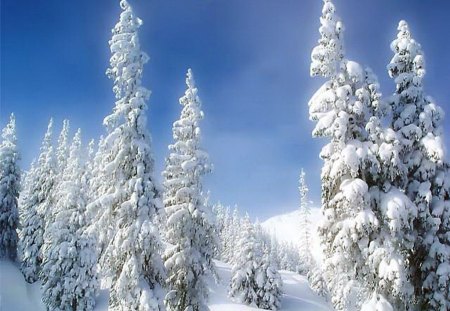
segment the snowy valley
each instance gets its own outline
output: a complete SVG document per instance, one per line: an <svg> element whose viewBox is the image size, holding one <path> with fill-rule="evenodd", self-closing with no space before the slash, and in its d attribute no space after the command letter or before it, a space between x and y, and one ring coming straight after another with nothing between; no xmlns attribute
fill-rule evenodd
<svg viewBox="0 0 450 311"><path fill-rule="evenodd" d="M0 273L2 280L0 290L0 304L3 310L38 311L47 310L42 302L42 296L40 282L29 284L25 281L18 265L12 263L8 261L0 261ZM318 311L333 310L332 306L327 302L325 298L318 295L310 289L307 277L295 272L284 270L280 272L283 283L283 292L280 311L295 311L299 310L310 311ZM216 260L215 261L219 278L216 282L212 277L209 281L208 289L209 293L209 301L208 305L211 311L227 311L231 310L242 311L258 310L258 308L232 301L228 294L228 290L232 274L232 268L229 264ZM292 243L298 245L303 242L294 237L302 237L298 224L300 220L300 214L297 210L290 213L272 217L261 223L261 225L265 231L275 235L280 242ZM97 299L94 311L108 311L108 290L101 290ZM313 236L317 236L316 229L321 217L320 210L312 207L310 229ZM319 259L321 255L319 242L317 238L312 238L313 256Z"/></svg>

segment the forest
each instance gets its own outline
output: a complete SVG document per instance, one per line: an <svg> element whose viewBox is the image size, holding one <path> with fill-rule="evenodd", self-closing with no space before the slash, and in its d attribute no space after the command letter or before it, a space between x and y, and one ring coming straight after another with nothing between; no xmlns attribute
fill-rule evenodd
<svg viewBox="0 0 450 311"><path fill-rule="evenodd" d="M150 60L139 43L139 29L143 24L127 0L120 0L121 13L110 38L110 65L106 72L116 99L111 113L103 119L104 134L96 140L84 142L81 129L72 130L68 119L63 121L59 134L55 134L55 121L50 119L37 157L25 172L19 165L21 159L14 113L3 128L0 149L0 258L18 266L26 283L39 285L43 304L47 310L95 310L102 289L108 292L108 310L148 310L199 311L210 310L211 283L223 281L218 272L218 263L231 266L231 277L225 286L230 300L240 305L269 310L283 310L285 287L282 270L304 276L310 289L330 310L393 311L427 310L450 311L450 167L444 141L444 111L425 90L426 72L424 53L406 21L400 21L390 47L392 56L385 67L395 89L394 94L383 94L377 77L371 69L347 58L344 39L344 25L332 0L323 0L317 44L311 51L310 76L324 81L305 106L314 125L312 136L326 142L321 151L321 221L313 231L306 173L299 167L298 236L291 237L296 243L283 242L252 217L240 210L211 200L202 179L214 169L208 153L202 146L201 122L205 117L193 71L187 68L185 92L179 100L179 119L172 124L173 142L168 146L164 171L157 172L147 118L150 91L143 84L144 65ZM320 259L312 253L313 234L319 236L321 252ZM157 181L156 175L162 175L162 184Z"/></svg>

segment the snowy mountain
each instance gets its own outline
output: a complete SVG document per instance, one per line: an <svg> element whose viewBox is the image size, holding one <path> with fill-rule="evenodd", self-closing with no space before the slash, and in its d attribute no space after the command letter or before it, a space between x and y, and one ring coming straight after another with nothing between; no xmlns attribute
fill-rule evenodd
<svg viewBox="0 0 450 311"><path fill-rule="evenodd" d="M8 261L0 261L0 274L1 278L0 289L0 310L5 311L11 311L15 310L26 311L44 311L45 307L41 301L40 282L37 282L31 285L26 283L17 266ZM325 311L332 310L329 304L312 292L305 277L292 272L282 271L283 286L284 294L282 298L282 302L281 311L292 311L296 310L309 311ZM209 307L211 311L244 311L261 310L254 307L242 305L231 301L227 293L231 275L231 267L227 264L217 261L216 264L220 279L218 284L211 283L209 287L210 293ZM102 290L97 300L95 311L106 311L108 308L108 291Z"/></svg>
<svg viewBox="0 0 450 311"><path fill-rule="evenodd" d="M280 242L286 242L293 243L299 246L301 242L300 233L301 228L300 223L300 210L295 210L295 211L288 213L275 216L268 219L261 224L264 229L268 232L275 235ZM318 208L311 208L311 213L309 217L310 225L310 232L312 247L311 251L316 261L320 262L322 258L322 252L320 248L320 244L317 232L317 227L322 217L321 210Z"/></svg>

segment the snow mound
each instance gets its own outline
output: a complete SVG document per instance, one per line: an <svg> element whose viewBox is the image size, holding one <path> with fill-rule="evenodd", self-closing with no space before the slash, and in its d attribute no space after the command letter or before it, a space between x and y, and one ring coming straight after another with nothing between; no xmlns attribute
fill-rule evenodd
<svg viewBox="0 0 450 311"><path fill-rule="evenodd" d="M287 242L299 246L302 242L300 239L301 235L300 233L301 229L300 224L300 213L298 209L292 212L272 217L268 219L261 224L264 229L271 234L275 235L280 242ZM311 208L311 213L309 217L310 225L311 251L314 258L317 262L321 262L323 257L319 239L317 232L317 228L323 216L319 208Z"/></svg>
<svg viewBox="0 0 450 311"><path fill-rule="evenodd" d="M19 310L28 311L45 311L45 308L41 300L40 283L38 282L31 284L26 283L24 278L18 267L9 261L0 260L0 311L7 311Z"/></svg>

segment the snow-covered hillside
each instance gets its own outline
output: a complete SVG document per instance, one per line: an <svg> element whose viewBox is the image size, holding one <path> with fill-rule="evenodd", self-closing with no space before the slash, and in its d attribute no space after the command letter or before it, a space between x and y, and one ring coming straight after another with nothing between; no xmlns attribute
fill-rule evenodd
<svg viewBox="0 0 450 311"><path fill-rule="evenodd" d="M24 279L17 266L7 261L0 261L0 311L44 311L45 309L41 301L41 296L39 282L32 285L27 284ZM321 311L332 310L328 303L311 291L308 285L306 278L295 273L286 271L281 271L284 294L282 300L282 306L280 310L287 311ZM216 261L217 268L220 278L219 284L212 284L210 287L210 302L209 304L211 311L243 311L260 310L254 307L245 306L241 304L234 303L229 299L227 294L229 281L231 276L231 267L227 264ZM97 304L95 311L107 311L107 292L102 291L97 300Z"/></svg>
<svg viewBox="0 0 450 311"><path fill-rule="evenodd" d="M262 223L262 227L268 232L275 235L280 242L291 242L297 245L301 244L300 223L300 213L298 209L292 212L272 217ZM322 258L322 253L317 232L317 227L322 217L321 210L318 208L311 208L311 215L309 216L310 224L310 233L312 245L311 251L316 261L320 262Z"/></svg>

